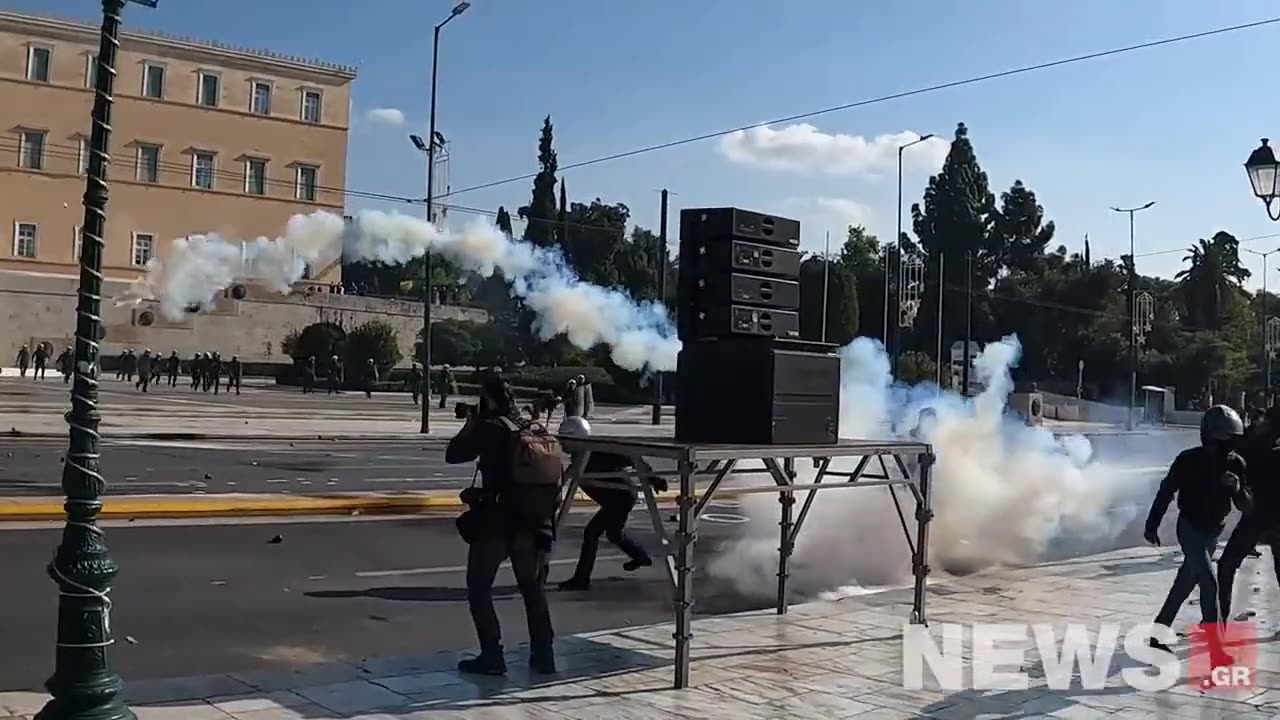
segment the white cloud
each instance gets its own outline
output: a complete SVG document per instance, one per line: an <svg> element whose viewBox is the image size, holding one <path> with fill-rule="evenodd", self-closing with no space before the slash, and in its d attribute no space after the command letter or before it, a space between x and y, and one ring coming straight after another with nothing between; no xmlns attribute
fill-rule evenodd
<svg viewBox="0 0 1280 720"><path fill-rule="evenodd" d="M896 167L898 147L920 139L920 134L910 131L877 136L871 139L856 135L824 133L806 122L787 126L776 130L767 125L732 133L722 138L719 145L720 152L731 162L774 170L842 175L876 175L893 171ZM947 141L934 137L904 151L904 166L934 172L943 164L950 145Z"/></svg>
<svg viewBox="0 0 1280 720"><path fill-rule="evenodd" d="M833 244L843 242L847 227L851 225L862 226L873 234L877 233L877 215L869 205L853 199L827 196L816 197L792 197L785 200L783 206L801 222L802 236L808 239L804 242L810 249L821 250L823 234L827 231L832 232Z"/></svg>
<svg viewBox="0 0 1280 720"><path fill-rule="evenodd" d="M370 122L390 127L402 127L405 123L405 115L401 110L393 108L376 108L367 112L366 117Z"/></svg>

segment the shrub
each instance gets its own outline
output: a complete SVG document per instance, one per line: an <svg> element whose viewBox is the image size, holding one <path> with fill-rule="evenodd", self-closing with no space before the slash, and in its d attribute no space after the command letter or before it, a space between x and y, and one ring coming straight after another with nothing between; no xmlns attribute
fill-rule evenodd
<svg viewBox="0 0 1280 720"><path fill-rule="evenodd" d="M281 353L292 358L295 357L295 350L297 347L300 336L300 332L295 329L288 332L281 342Z"/></svg>
<svg viewBox="0 0 1280 720"><path fill-rule="evenodd" d="M372 358L381 376L385 376L400 360L402 356L399 349L396 331L386 322L379 320L371 320L355 328L347 335L345 346L346 369L349 381L353 372L358 368L364 367L368 359Z"/></svg>
<svg viewBox="0 0 1280 720"><path fill-rule="evenodd" d="M431 339L432 365L446 364L460 366L473 364L477 348L477 342L474 336L475 323L451 320L432 323ZM420 342L416 351L416 356L421 358Z"/></svg>
<svg viewBox="0 0 1280 720"><path fill-rule="evenodd" d="M314 356L317 361L316 367L319 377L327 374L330 356L335 355L344 356L347 334L340 325L329 322L322 322L309 325L302 330L293 346L293 352L291 356L301 372L301 367L308 357Z"/></svg>

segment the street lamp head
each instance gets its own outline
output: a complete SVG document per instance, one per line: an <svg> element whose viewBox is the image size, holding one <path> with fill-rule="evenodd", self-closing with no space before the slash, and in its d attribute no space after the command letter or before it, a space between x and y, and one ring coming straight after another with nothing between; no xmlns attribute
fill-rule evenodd
<svg viewBox="0 0 1280 720"><path fill-rule="evenodd" d="M462 2L455 6L451 12L451 16L457 16L461 14L467 10L470 6L470 2Z"/></svg>
<svg viewBox="0 0 1280 720"><path fill-rule="evenodd" d="M424 152L428 150L428 147L424 141L421 137L415 134L411 134L409 137L412 142L417 149Z"/></svg>
<svg viewBox="0 0 1280 720"><path fill-rule="evenodd" d="M1245 168L1248 174L1254 194L1268 206L1280 196L1280 164L1277 160L1267 138L1262 138L1260 146L1253 151L1245 164Z"/></svg>
<svg viewBox="0 0 1280 720"><path fill-rule="evenodd" d="M158 0L129 0L129 1L151 8L156 8L158 4Z"/></svg>
<svg viewBox="0 0 1280 720"><path fill-rule="evenodd" d="M921 136L918 141L922 142L932 138L936 136L935 135L931 133L929 133Z"/></svg>
<svg viewBox="0 0 1280 720"><path fill-rule="evenodd" d="M1141 210L1149 209L1151 207L1155 204L1155 201L1151 201L1138 208Z"/></svg>

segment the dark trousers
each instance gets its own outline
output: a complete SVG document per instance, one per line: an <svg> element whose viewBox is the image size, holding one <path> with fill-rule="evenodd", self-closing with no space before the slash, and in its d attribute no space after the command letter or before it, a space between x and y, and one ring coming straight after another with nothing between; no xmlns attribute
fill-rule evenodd
<svg viewBox="0 0 1280 720"><path fill-rule="evenodd" d="M192 378L191 387L192 390L196 390L199 389L202 383L202 378L201 374L197 373L193 373L191 377Z"/></svg>
<svg viewBox="0 0 1280 720"><path fill-rule="evenodd" d="M175 387L178 377L178 373L175 369L174 371L169 371L167 375L168 383L168 387Z"/></svg>
<svg viewBox="0 0 1280 720"><path fill-rule="evenodd" d="M241 382L239 376L228 376L227 384L226 388L227 392L231 392L232 388L234 387L236 395L240 395Z"/></svg>
<svg viewBox="0 0 1280 720"><path fill-rule="evenodd" d="M341 380L333 378L328 381L328 394L332 395L341 392Z"/></svg>
<svg viewBox="0 0 1280 720"><path fill-rule="evenodd" d="M1268 532L1276 528L1276 524L1269 513L1260 510L1244 515L1231 534L1218 562L1219 607L1223 620L1229 620L1235 575L1243 561ZM1273 548L1272 553L1277 578L1280 578L1280 554Z"/></svg>
<svg viewBox="0 0 1280 720"><path fill-rule="evenodd" d="M444 409L446 406L448 394L446 391L442 391L438 394L440 395L439 406L440 409ZM429 402L429 398L427 401Z"/></svg>
<svg viewBox="0 0 1280 720"><path fill-rule="evenodd" d="M545 552L538 547L537 533L530 531L519 531L514 533L494 533L482 536L469 545L466 574L467 595L470 610L476 629L481 651L486 654L501 653L501 632L499 620L493 605L492 591L498 570L502 562L509 558L526 611L531 648L534 652L550 652L553 638L553 630L544 587Z"/></svg>
<svg viewBox="0 0 1280 720"><path fill-rule="evenodd" d="M139 374L137 382L135 384L136 389L139 389L143 392L147 392L151 381L151 377L149 373Z"/></svg>
<svg viewBox="0 0 1280 720"><path fill-rule="evenodd" d="M1156 618L1156 623L1171 627L1179 610L1189 597L1194 588L1199 587L1202 622L1206 624L1215 623L1219 620L1218 601L1218 584L1211 561L1211 555L1218 542L1220 531L1211 531L1197 527L1180 516L1177 522L1177 537L1185 558L1178 571L1168 595Z"/></svg>
<svg viewBox="0 0 1280 720"><path fill-rule="evenodd" d="M631 512L638 500L636 493L628 490L599 488L583 488L585 493L599 504L599 509L585 527L580 555L574 577L580 580L590 580L602 535L632 559L639 562L650 558L644 548L627 534L625 528Z"/></svg>
<svg viewBox="0 0 1280 720"><path fill-rule="evenodd" d="M41 379L42 381L45 377L46 371L46 364L44 361L36 360L34 367L34 371L33 378Z"/></svg>

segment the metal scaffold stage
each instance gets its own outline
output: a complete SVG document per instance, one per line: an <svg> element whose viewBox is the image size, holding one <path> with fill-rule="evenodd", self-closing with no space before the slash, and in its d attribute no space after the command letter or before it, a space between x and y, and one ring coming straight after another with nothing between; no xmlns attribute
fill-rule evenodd
<svg viewBox="0 0 1280 720"><path fill-rule="evenodd" d="M675 688L686 688L689 682L693 589L693 557L699 519L730 473L736 478L765 474L773 483L732 487L733 495L777 493L780 507L776 613L787 613L789 562L799 533L820 489L888 487L911 554L914 589L911 623L926 624L925 589L929 571L927 555L929 525L932 519L930 479L934 456L931 446L922 442L847 440L828 445L756 445L684 443L650 437L615 436L578 437L560 436L562 447L573 457L566 479L556 528L573 505L578 487L632 485L643 493L655 533L663 545L664 566L674 589ZM642 478L655 476L678 479L675 541L668 537L654 489ZM586 474L585 466L592 453L610 453L630 458L633 471ZM796 460L812 459L816 471L812 483L797 483ZM913 533L897 488L908 489L915 503ZM675 470L653 470L654 461L675 462ZM838 470L832 463L846 459L853 470ZM797 491L805 494L798 515L794 511Z"/></svg>

